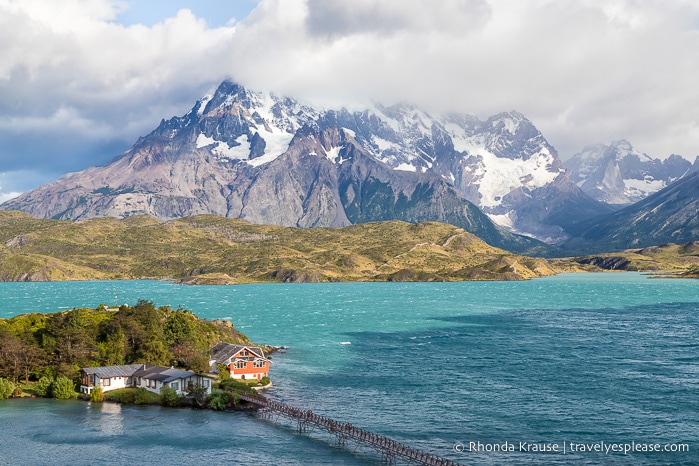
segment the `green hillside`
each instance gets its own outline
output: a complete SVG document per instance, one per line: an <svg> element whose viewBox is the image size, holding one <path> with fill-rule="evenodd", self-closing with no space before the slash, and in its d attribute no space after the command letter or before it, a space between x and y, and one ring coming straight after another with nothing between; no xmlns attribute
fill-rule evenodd
<svg viewBox="0 0 699 466"><path fill-rule="evenodd" d="M63 376L76 380L81 367L142 363L181 367L201 372L209 371L208 359L212 346L221 341L242 344L251 344L246 336L236 330L230 322L218 320L210 321L200 319L190 311L165 307L155 307L151 302L141 301L132 307L108 308L103 305L96 309L75 309L58 313L46 314L37 313L20 315L7 319L0 319L0 376L16 382L23 378L27 382L31 379L36 380L43 376Z"/></svg>
<svg viewBox="0 0 699 466"><path fill-rule="evenodd" d="M205 215L163 222L150 217L140 216L123 219L101 218L77 222L37 219L27 214L14 211L0 211L0 281L32 281L151 278L180 280L191 283L240 283L263 282L488 280L519 280L554 274L561 270L543 259L519 256L491 246L464 230L451 225L431 222L413 224L399 221L360 224L342 228L296 228L251 224L243 220Z"/></svg>

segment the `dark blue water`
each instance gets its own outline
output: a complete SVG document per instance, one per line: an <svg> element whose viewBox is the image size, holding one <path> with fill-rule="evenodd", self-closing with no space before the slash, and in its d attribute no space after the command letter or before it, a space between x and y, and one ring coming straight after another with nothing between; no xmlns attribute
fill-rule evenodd
<svg viewBox="0 0 699 466"><path fill-rule="evenodd" d="M181 305L206 318L228 318L257 342L291 346L287 354L274 356L270 396L467 464L699 464L699 281L687 280L657 280L638 274L565 275L527 282L423 284L332 284L189 287L160 282L111 282L0 284L0 316L110 303L151 299L157 304ZM114 463L153 462L236 461L240 464L372 464L380 460L368 450L333 447L333 439L318 432L300 436L291 426L273 424L246 414L94 405L80 402L0 401L0 464L87 464L105 458ZM589 448L629 448L633 441L635 448L690 449L683 452L574 452L570 444L584 444ZM562 450L546 453L521 451L528 446ZM471 446L485 450L515 448L515 452L469 451Z"/></svg>

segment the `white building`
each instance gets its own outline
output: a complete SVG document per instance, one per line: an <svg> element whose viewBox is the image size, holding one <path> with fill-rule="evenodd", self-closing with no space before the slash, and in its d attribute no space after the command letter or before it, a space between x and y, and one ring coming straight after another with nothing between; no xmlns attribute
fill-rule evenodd
<svg viewBox="0 0 699 466"><path fill-rule="evenodd" d="M144 388L152 392L159 394L162 387L166 385L175 390L178 395L184 395L189 387L196 387L205 388L208 395L211 391L211 377L184 370L143 364L125 365L85 368L81 369L81 385L79 390L83 393L90 394L93 388L98 385L102 387L103 392L129 387L138 388Z"/></svg>

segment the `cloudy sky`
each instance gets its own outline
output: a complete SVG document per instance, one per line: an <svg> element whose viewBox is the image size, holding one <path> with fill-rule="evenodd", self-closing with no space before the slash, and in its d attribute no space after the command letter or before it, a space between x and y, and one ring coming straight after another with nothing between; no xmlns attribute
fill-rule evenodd
<svg viewBox="0 0 699 466"><path fill-rule="evenodd" d="M436 111L460 111L484 118L501 111L519 109L539 128L565 159L586 145L626 138L639 150L662 159L675 152L693 161L699 151L699 2L693 0L107 0L0 0L0 201L68 173L108 162L158 125L161 119L186 113L196 101L227 76L253 89L266 90L328 104L353 103L372 100L388 104L406 100Z"/></svg>

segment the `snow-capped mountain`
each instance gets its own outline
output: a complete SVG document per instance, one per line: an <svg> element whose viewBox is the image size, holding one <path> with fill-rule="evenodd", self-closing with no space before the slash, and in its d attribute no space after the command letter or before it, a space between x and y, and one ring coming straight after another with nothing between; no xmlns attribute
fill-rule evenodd
<svg viewBox="0 0 699 466"><path fill-rule="evenodd" d="M575 236L563 245L567 250L585 254L659 245L666 243L676 243L681 244L699 240L699 172L695 171L657 192L650 195L645 199L611 214L581 222L570 229Z"/></svg>
<svg viewBox="0 0 699 466"><path fill-rule="evenodd" d="M109 215L119 217L141 213L167 218L206 213L245 218L254 222L301 226L335 226L364 221L397 218L408 220L438 220L490 230L475 234L495 237L492 244L504 246L519 241L502 235L474 213L469 200L506 228L550 241L564 239L566 224L610 211L608 207L587 197L567 176L555 150L529 120L517 112L502 113L483 121L468 115L431 115L407 104L390 107L375 105L359 110L317 108L293 99L249 90L225 80L213 94L200 99L186 115L162 121L159 127L109 164L72 174L6 203L1 208L23 210L38 216L71 219Z"/></svg>
<svg viewBox="0 0 699 466"><path fill-rule="evenodd" d="M496 222L512 231L529 235L551 243L566 237L563 229L569 222L609 212L608 208L584 195L567 176L556 151L527 118L515 111L498 114L484 121L469 115L431 115L415 107L402 105L390 107L375 105L370 109L352 113L345 109L326 112L318 123L322 125L335 125L351 130L360 144L379 160L397 170L438 174L455 186L461 195L478 206Z"/></svg>
<svg viewBox="0 0 699 466"><path fill-rule="evenodd" d="M692 163L678 155L672 155L663 161L639 152L626 140L617 140L608 145L600 144L586 147L563 164L570 172L571 179L576 182L581 189L596 200L614 205L627 205L637 202L662 189L692 171Z"/></svg>
<svg viewBox="0 0 699 466"><path fill-rule="evenodd" d="M214 94L201 99L189 114L163 123L159 130L166 136L199 120L205 122L196 138L196 147L209 149L215 156L238 160L247 165L259 166L269 162L283 153L296 130L312 121L322 129L333 127L343 128L369 153L395 170L422 173L435 173L454 185L461 195L479 207L497 223L514 232L526 234L550 242L566 238L564 227L570 222L609 212L608 207L587 197L568 178L555 150L529 120L516 111L501 113L483 121L466 114L433 115L410 105L383 106L375 105L359 110L317 108L293 99L248 90L230 81L225 81ZM217 118L228 111L237 115L236 120Z"/></svg>

